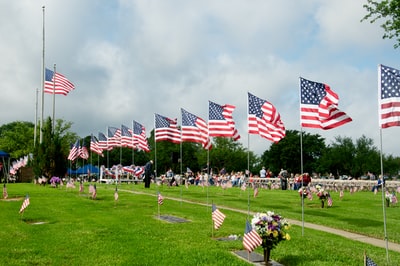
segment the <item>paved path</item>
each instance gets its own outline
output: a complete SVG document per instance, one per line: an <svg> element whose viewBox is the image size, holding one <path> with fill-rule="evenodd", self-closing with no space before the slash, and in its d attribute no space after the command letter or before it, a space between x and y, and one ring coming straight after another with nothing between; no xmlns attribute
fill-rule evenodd
<svg viewBox="0 0 400 266"><path fill-rule="evenodd" d="M304 226L306 228L323 231L329 233L338 235L352 240L361 242L369 244L386 249L386 244L389 250L395 251L400 253L400 244L395 243L391 242L386 243L386 240L374 238L363 235L342 230L328 227L316 224L304 222ZM164 198L172 200L178 201L205 206L208 205L204 203L200 203L178 198L170 197L164 197ZM219 205L218 208L246 214L248 214L247 210L242 210ZM145 195L156 196L152 193L147 193L138 191L126 190L121 190L121 191L134 193L137 194L143 194ZM296 225L301 227L303 226L303 222L297 220L287 219L291 224ZM255 212L250 212L251 216Z"/></svg>

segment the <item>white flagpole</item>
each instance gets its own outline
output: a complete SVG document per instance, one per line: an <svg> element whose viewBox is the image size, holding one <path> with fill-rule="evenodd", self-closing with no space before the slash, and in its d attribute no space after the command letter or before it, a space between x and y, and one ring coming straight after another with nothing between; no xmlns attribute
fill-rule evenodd
<svg viewBox="0 0 400 266"><path fill-rule="evenodd" d="M301 81L299 77L299 94L300 106L299 104L300 112L300 118L299 116L300 122L300 140L301 158L301 175L302 175L304 170L303 167L303 151L302 134L303 130L301 124ZM301 196L302 214L302 236L304 236L304 198L305 197ZM303 176L302 178L301 187L303 187Z"/></svg>
<svg viewBox="0 0 400 266"><path fill-rule="evenodd" d="M382 202L383 215L384 223L384 237L386 245L386 253L387 261L389 264L389 259L388 240L386 224L386 214L385 197L384 192L385 194L385 182L383 174L383 158L382 137L382 129L380 121L380 110L381 88L381 65L378 65L378 106L379 110L378 113L379 117L378 118L380 129L380 158L381 170L382 184L381 182Z"/></svg>
<svg viewBox="0 0 400 266"><path fill-rule="evenodd" d="M54 64L53 81L53 111L52 128L53 133L54 135L55 125L55 82L56 68L56 64Z"/></svg>
<svg viewBox="0 0 400 266"><path fill-rule="evenodd" d="M43 29L42 49L42 61L41 80L41 85L42 89L41 94L41 111L40 130L39 132L40 136L40 143L42 143L43 137L42 131L44 116L44 92L45 72L45 6L42 6L42 13Z"/></svg>
<svg viewBox="0 0 400 266"><path fill-rule="evenodd" d="M37 130L37 122L38 118L37 120L38 110L38 93L39 91L36 87L35 96L35 115L34 122L35 120L34 129L34 147L36 146Z"/></svg>

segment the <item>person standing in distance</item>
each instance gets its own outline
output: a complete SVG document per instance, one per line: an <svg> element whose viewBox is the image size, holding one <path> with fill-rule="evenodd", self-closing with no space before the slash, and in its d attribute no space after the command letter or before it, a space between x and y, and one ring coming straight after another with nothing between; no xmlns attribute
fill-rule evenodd
<svg viewBox="0 0 400 266"><path fill-rule="evenodd" d="M146 163L144 169L145 167L144 172L145 175L144 180L145 184L145 188L150 188L150 184L152 172L153 160L150 160L150 161Z"/></svg>

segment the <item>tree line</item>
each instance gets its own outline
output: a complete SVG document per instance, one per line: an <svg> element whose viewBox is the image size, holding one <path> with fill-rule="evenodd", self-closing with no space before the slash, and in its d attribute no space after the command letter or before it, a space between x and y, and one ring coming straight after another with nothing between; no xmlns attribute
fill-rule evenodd
<svg viewBox="0 0 400 266"><path fill-rule="evenodd" d="M103 151L103 157L91 152L88 160L78 159L73 162L67 160L71 145L80 137L71 130L72 123L57 119L53 130L51 118L47 118L42 128L42 143L34 139L34 125L29 122L18 121L0 126L0 149L10 153L12 158L17 159L28 154L33 154L33 160L28 163L33 168L35 176L65 176L68 167L74 169L88 163L109 167L120 164L124 166L133 165L131 164L142 166L151 159L155 161L155 168L158 175L164 174L170 167L177 174L184 173L189 169L195 173L199 171L217 173L224 167L228 173L248 170L256 175L264 165L276 176L282 168L292 173L316 173L322 176L332 174L336 176L347 175L357 178L369 172L377 174L381 172L380 153L374 144L373 140L363 135L354 141L348 137L337 136L332 143L326 145L326 140L318 134L311 134L294 130L287 130L286 135L280 142L274 143L259 156L250 151L240 143L228 138L213 138L213 149L209 151L203 149L199 144L186 142L181 145L168 142L154 142L154 130L151 131L148 140L151 151L147 153L143 151L134 150L127 148L115 148L110 151ZM400 158L389 155L382 155L384 173L389 176L397 176L400 168ZM90 152L91 135L84 137L87 148Z"/></svg>

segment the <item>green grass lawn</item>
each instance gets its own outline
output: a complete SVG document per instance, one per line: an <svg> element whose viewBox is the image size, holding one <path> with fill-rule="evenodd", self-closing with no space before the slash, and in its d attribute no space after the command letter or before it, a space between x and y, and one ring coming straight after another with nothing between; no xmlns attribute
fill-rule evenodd
<svg viewBox="0 0 400 266"><path fill-rule="evenodd" d="M287 218L301 220L302 214L301 201L297 191L260 190L259 196L255 198L238 188L223 190L218 187L172 187L151 185L150 189L144 189L142 185L125 184L119 185L119 201L114 200L115 185L97 184L97 197L94 201L88 197L88 183L84 193L80 194L77 189L55 188L30 184L7 184L9 198L19 200L0 200L0 265L250 265L233 255L232 251L243 250L242 240L230 241L218 241L217 238L233 235L243 236L248 210L252 212L272 210ZM386 265L386 250L338 236L305 228L303 236L301 227L293 225L290 231L291 240L282 242L272 252L271 258L285 265L363 265L363 254L364 250L379 265ZM333 192L333 207L322 209L315 196L313 201L305 200L304 215L305 221L346 230L383 239L384 231L381 196L369 192L345 193L343 199L339 199L339 193ZM400 243L400 209L397 205L386 209L388 238L392 241ZM184 223L169 223L158 219L157 190L164 196L164 204L160 206L160 215L170 215L189 220ZM212 202L227 216L219 230L212 230L211 211ZM25 194L30 195L30 204L23 215L18 214ZM389 251L390 265L399 265L400 253ZM223 207L237 208L244 212L239 212L228 210ZM262 253L262 248L257 248L256 252Z"/></svg>

